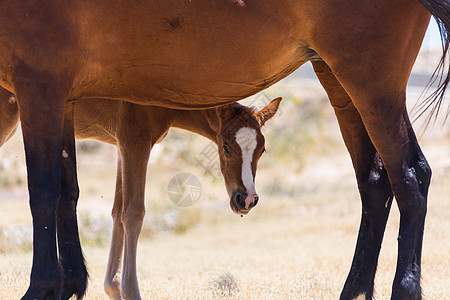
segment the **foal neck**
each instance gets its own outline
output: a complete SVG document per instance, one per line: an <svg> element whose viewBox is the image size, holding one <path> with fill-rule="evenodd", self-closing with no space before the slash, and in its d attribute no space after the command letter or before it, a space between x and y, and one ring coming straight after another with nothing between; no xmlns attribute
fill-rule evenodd
<svg viewBox="0 0 450 300"><path fill-rule="evenodd" d="M176 110L175 112L172 126L178 128L190 131L198 134L203 136L216 143L217 143L217 134L219 130L219 126L220 121L215 108L210 109L200 110Z"/></svg>

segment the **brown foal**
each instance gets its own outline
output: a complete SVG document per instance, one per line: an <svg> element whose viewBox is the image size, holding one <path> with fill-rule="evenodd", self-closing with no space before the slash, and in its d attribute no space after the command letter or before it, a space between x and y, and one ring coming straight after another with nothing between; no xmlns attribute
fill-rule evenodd
<svg viewBox="0 0 450 300"><path fill-rule="evenodd" d="M145 212L144 199L147 164L153 145L162 141L171 127L176 127L197 133L209 139L218 145L221 169L230 198L230 206L235 213L243 215L248 213L258 202L258 196L255 189L254 182L258 160L264 151L264 138L260 129L277 111L282 98L276 98L260 111L235 103L217 108L202 110L177 110L151 106L144 106L118 101L110 101L102 99L88 99L69 104L67 113L71 114L73 109L75 135L77 139L94 139L118 146L119 151L117 171L116 190L112 212L113 222L113 231L110 252L104 284L105 290L111 299L140 299L136 268L136 255L138 239L140 233ZM8 92L0 89L0 112L5 112L0 115L0 146L10 138L18 124L18 111L14 96ZM121 265L123 255L123 267Z"/></svg>

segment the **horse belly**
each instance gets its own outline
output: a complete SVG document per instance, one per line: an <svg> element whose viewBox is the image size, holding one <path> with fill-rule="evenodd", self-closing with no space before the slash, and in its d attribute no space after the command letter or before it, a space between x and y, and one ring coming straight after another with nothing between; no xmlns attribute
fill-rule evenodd
<svg viewBox="0 0 450 300"><path fill-rule="evenodd" d="M264 89L287 76L307 60L306 59L283 65L276 68L267 68L253 72L249 70L256 66L264 68L265 64L240 64L232 65L226 70L229 74L222 72L211 66L208 70L204 69L200 75L195 70L195 65L192 65L192 71L184 72L178 68L162 67L133 67L133 72L123 69L119 71L120 75L114 76L103 76L109 80L91 85L86 89L74 90L74 98L95 97L130 101L137 104L162 106L172 108L181 108L185 107L196 108L208 107L233 102L247 97ZM232 76L241 72L244 76ZM82 95L77 95L78 90Z"/></svg>
<svg viewBox="0 0 450 300"><path fill-rule="evenodd" d="M232 1L214 1L225 5L212 5L205 11L206 1L199 4L176 9L168 9L175 1L170 1L158 6L154 12L147 11L145 18L136 11L127 12L135 19L145 19L132 27L116 20L112 24L107 17L114 13L110 11L104 15L94 11L94 16L85 21L92 29L92 23L98 22L102 30L94 33L85 41L89 53L80 76L77 80L71 98L98 97L125 100L140 104L148 104L176 108L188 107L193 108L208 107L233 102L258 92L285 77L310 58L310 50L299 43L287 21L282 18L280 12L275 13L233 6Z"/></svg>

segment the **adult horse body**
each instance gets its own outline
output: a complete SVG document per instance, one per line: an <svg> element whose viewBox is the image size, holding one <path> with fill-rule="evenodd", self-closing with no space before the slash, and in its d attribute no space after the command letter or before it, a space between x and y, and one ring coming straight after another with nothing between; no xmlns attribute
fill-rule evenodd
<svg viewBox="0 0 450 300"><path fill-rule="evenodd" d="M30 201L33 218L33 263L30 286L24 299L55 299L75 293L81 298L86 285L80 248L64 250L67 228L76 229L76 217L73 206L63 200L77 195L72 117L64 118L65 101L89 97L123 100L139 104L148 104L178 109L205 108L230 103L257 92L286 76L305 62L310 60L335 109L342 133L354 165L363 206L361 225L352 266L341 295L341 299L351 299L363 295L367 300L373 296L373 284L380 246L393 195L396 199L401 213L397 267L393 285L392 299L421 299L420 276L421 249L427 194L431 171L418 145L405 108L405 90L410 71L418 52L430 18L429 10L442 21L448 33L450 26L450 1L424 0L375 1L299 0L276 1L236 0L180 0L131 2L122 0L112 2L99 0L51 1L42 2L5 0L0 3L0 85L17 96L26 152ZM64 273L64 281L57 258L55 227L58 227L59 256ZM69 278L76 282L75 288L66 284ZM63 147L69 159L61 160Z"/></svg>

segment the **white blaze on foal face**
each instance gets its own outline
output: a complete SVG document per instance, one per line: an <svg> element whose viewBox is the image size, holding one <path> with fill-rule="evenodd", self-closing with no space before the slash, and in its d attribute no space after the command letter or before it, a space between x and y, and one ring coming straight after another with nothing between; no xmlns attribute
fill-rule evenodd
<svg viewBox="0 0 450 300"><path fill-rule="evenodd" d="M265 140L260 128L271 118L276 114L282 98L276 98L259 111L254 108L250 108L237 103L230 104L216 109L216 112L219 119L215 144L219 145L220 167L225 180L227 191L230 197L230 206L233 211L241 216L247 214L259 201L254 182L257 163L264 150Z"/></svg>
<svg viewBox="0 0 450 300"><path fill-rule="evenodd" d="M247 190L248 195L246 201L245 199L246 208L248 208L248 205L253 202L254 197L256 196L256 192L254 184L254 180L251 166L255 149L257 145L257 134L255 129L247 127L243 127L237 131L235 136L236 142L239 146L241 150L242 154L242 180L244 185Z"/></svg>

